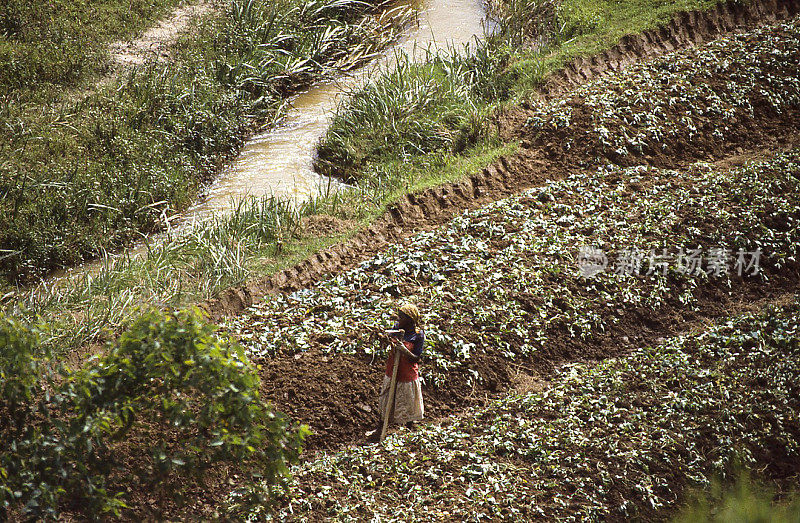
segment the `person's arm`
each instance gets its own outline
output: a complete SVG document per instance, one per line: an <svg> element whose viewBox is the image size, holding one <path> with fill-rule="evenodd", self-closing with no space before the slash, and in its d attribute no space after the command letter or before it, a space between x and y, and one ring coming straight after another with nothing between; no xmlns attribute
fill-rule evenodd
<svg viewBox="0 0 800 523"><path fill-rule="evenodd" d="M403 343L399 340L395 338L392 338L392 342L393 346L397 349L412 363L417 363L421 360L421 355L417 355L407 349Z"/></svg>
<svg viewBox="0 0 800 523"><path fill-rule="evenodd" d="M387 346L392 345L393 347L395 338L387 335L387 332L383 330L377 330L375 333L379 341L381 351L387 347ZM390 330L399 330L398 324L394 324Z"/></svg>

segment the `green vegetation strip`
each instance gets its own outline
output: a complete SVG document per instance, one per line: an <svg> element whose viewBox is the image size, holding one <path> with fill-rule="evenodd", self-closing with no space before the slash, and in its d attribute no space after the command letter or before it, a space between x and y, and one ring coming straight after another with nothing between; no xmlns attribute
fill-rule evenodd
<svg viewBox="0 0 800 523"><path fill-rule="evenodd" d="M798 381L800 377L800 301L774 308L719 324L704 332L686 334L652 347L644 347L623 358L564 366L543 391L516 395L483 408L469 411L452 422L396 433L378 447L371 445L320 456L296 468L284 516L299 519L331 518L344 521L376 518L387 521L471 519L559 519L652 518L680 504L687 486L707 487L715 477L724 477L738 466L760 471L764 476L783 479L797 473L800 433Z"/></svg>

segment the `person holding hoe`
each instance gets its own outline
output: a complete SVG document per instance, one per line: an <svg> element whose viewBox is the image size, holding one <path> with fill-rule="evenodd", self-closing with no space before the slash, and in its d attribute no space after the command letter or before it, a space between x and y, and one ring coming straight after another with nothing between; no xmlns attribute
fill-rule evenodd
<svg viewBox="0 0 800 523"><path fill-rule="evenodd" d="M418 367L424 345L424 332L421 326L421 316L417 306L409 302L405 302L400 305L397 315L397 322L387 336L381 337L381 348L392 345L387 360L380 397L381 424L372 435L372 440L380 440L385 436L388 425L393 422L410 426L424 417L424 407Z"/></svg>

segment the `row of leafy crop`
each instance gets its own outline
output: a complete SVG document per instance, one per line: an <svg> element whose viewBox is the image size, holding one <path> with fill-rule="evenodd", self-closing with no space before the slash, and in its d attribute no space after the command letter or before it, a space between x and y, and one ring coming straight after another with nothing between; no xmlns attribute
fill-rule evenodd
<svg viewBox="0 0 800 523"><path fill-rule="evenodd" d="M114 344L76 370L54 365L39 348L38 331L13 320L0 317L0 438L4 442L0 463L0 516L56 519L63 510L78 511L86 518L119 517L129 507L142 516L142 507L130 507L127 498L133 484L149 493L162 492L161 500L179 500L187 481L200 479L213 467L228 464L247 467L256 475L275 485L281 482L290 463L296 461L307 429L294 426L259 399L257 373L238 345L220 337L196 312L154 313L143 314Z"/></svg>
<svg viewBox="0 0 800 523"><path fill-rule="evenodd" d="M223 14L207 20L179 42L169 63L151 62L82 98L64 91L43 100L10 99L0 107L0 270L10 280L31 278L121 245L164 226L164 218L189 205L223 160L240 146L244 137L258 124L269 123L281 113L286 97L336 68L345 68L364 61L390 40L414 12L409 8L389 10L383 1L289 0L267 3L250 0L232 0Z"/></svg>
<svg viewBox="0 0 800 523"><path fill-rule="evenodd" d="M0 100L41 100L52 93L54 89L75 86L87 78L104 72L109 42L132 34L179 4L179 0L92 0L81 2L66 0L6 0L0 13Z"/></svg>
<svg viewBox="0 0 800 523"><path fill-rule="evenodd" d="M533 108L526 124L526 131L535 143L547 144L555 140L563 151L587 152L623 163L636 162L641 155L671 158L687 150L702 153L710 152L730 138L751 132L747 125L754 117L782 113L800 107L800 78L795 67L800 59L800 19L718 39L701 47L635 66L625 73L583 86L557 102L532 102ZM576 134L572 128L579 124L585 132Z"/></svg>
<svg viewBox="0 0 800 523"><path fill-rule="evenodd" d="M797 474L800 461L800 388L800 301L732 319L703 332L674 337L656 346L639 348L629 355L592 364L572 364L562 367L542 391L520 394L465 413L454 420L394 434L378 446L355 447L333 454L323 454L295 468L284 516L299 520L331 519L338 520L532 520L660 519L684 501L687 487L707 488L716 478L727 478L740 467L755 471L769 479L786 480ZM398 519L397 506L404 508Z"/></svg>
<svg viewBox="0 0 800 523"><path fill-rule="evenodd" d="M441 385L455 372L481 379L474 364L476 352L511 359L533 356L547 348L555 335L589 340L609 329L620 319L616 311L643 308L658 310L667 305L696 308L698 290L706 286L729 287L735 279L756 278L766 281L780 271L796 271L800 229L800 149L739 168L719 171L704 163L685 171L606 166L595 172L581 172L459 216L442 228L418 234L354 269L310 289L270 298L228 324L253 355L304 351L316 345L334 353L373 352L368 339L358 334L369 324L390 324L396 297L411 297L421 304L426 321L427 357L423 376L430 385ZM607 263L590 279L582 277L577 264L580 246L593 246L604 253Z"/></svg>

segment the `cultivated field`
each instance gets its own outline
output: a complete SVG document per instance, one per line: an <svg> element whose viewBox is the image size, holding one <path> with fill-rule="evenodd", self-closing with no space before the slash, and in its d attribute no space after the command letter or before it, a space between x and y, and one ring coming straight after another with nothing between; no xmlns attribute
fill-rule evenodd
<svg viewBox="0 0 800 523"><path fill-rule="evenodd" d="M796 325L800 204L800 151L797 147L799 24L795 20L727 37L632 68L547 101L530 103L517 135L523 140L522 159L495 173L499 180L538 179L532 188L455 217L448 223L395 243L341 275L311 287L268 298L226 324L262 366L263 392L282 410L310 424L313 433L306 441L311 448L337 448L347 442L360 442L377 419L375 400L383 360L368 332L372 325L388 325L397 299L410 296L425 306L427 346L423 375L432 418L449 417L417 432L402 432L379 448L359 446L320 456L301 466L288 499L294 517L391 518L400 503L423 520L461 518L477 513L489 518L664 517L685 499L685 488L705 486L739 466L763 471L765 478L786 481L796 474L798 423L793 381L799 376L791 360L798 350ZM420 222L432 200L402 207L404 226ZM588 246L605 256L602 264L582 265Z"/></svg>
<svg viewBox="0 0 800 523"><path fill-rule="evenodd" d="M0 318L0 437L9 444L0 455L0 518L261 519L401 520L670 519L697 495L715 497L710 510L728 516L750 503L769 517L797 512L800 417L800 298L800 3L794 0L659 5L633 0L608 5L592 0L493 2L499 30L470 56L442 54L421 65L405 61L341 103L320 149L318 168L356 184L352 190L318 197L298 208L274 198L244 200L235 211L150 245L143 257L120 257L94 272L29 289L8 285ZM394 38L412 11L384 20L379 3L286 0L277 5L237 0L212 9L160 57L126 72L109 67L109 42L132 35L166 15L175 2L136 3L142 23L124 19L84 50L73 76L46 80L36 68L18 69L19 81L2 83L7 140L0 143L0 180L3 184L0 260L7 281L31 279L163 226L166 210L184 207L254 126L279 116L286 98L337 67L349 67ZM401 299L420 303L427 338L422 365L427 419L413 430L396 427L382 444L364 440L379 418L377 397L385 360L372 331L389 327ZM0 67L9 67L23 43L11 22L35 15L16 2L15 18L1 18ZM778 493L725 505L717 495L744 473ZM85 26L64 20L59 30L86 39ZM122 4L109 1L104 16L119 20ZM26 42L46 55L58 48Z"/></svg>

